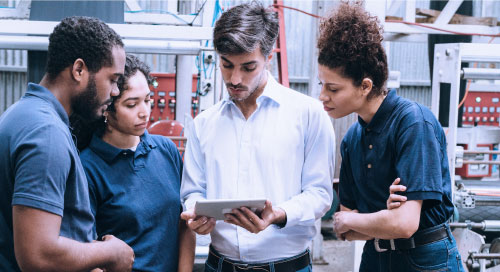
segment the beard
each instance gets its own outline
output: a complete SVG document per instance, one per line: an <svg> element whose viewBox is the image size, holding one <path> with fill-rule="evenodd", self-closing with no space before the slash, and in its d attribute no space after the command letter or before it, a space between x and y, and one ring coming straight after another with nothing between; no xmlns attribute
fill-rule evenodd
<svg viewBox="0 0 500 272"><path fill-rule="evenodd" d="M84 119L88 121L92 121L102 117L102 113L97 112L103 103L100 103L97 96L97 89L95 80L94 75L91 75L87 86L85 90L81 93L72 99L71 106L74 112Z"/></svg>
<svg viewBox="0 0 500 272"><path fill-rule="evenodd" d="M228 92L231 100L234 101L243 101L250 97L260 86L261 82L265 72L266 72L264 69L263 71L260 75L256 85L252 89L248 89L250 88L241 84L235 85L234 85L230 83L227 83L226 86L228 89L231 88L240 89L245 91L249 90L247 94L245 96L241 97L235 96Z"/></svg>

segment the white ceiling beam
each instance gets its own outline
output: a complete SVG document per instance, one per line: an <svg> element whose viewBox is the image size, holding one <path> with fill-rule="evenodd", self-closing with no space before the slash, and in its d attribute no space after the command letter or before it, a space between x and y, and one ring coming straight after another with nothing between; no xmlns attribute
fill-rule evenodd
<svg viewBox="0 0 500 272"><path fill-rule="evenodd" d="M124 13L124 20L126 23L143 24L151 24L174 25L187 25L187 23L192 23L192 25L199 26L201 25L201 21L200 16L196 17L195 15L178 15L174 16L170 14L163 14L141 13Z"/></svg>
<svg viewBox="0 0 500 272"><path fill-rule="evenodd" d="M209 27L172 26L162 25L143 25L121 24L107 24L112 28L123 38L136 39L161 40L195 41L204 40L211 40L213 28ZM35 21L13 20L0 20L0 34L9 35L33 35L48 36L59 22L47 21Z"/></svg>
<svg viewBox="0 0 500 272"><path fill-rule="evenodd" d="M438 26L434 24L421 24L425 26L436 27L450 31L464 33L474 33L492 35L498 35L500 32L500 27L495 27L480 25L470 25L448 24ZM451 33L445 32L428 28L401 23L391 22L385 22L384 27L384 33L390 33L413 34L453 34Z"/></svg>
<svg viewBox="0 0 500 272"><path fill-rule="evenodd" d="M125 2L130 11L138 11L142 10L142 9L139 4L138 4L136 0L125 0Z"/></svg>
<svg viewBox="0 0 500 272"><path fill-rule="evenodd" d="M405 1L397 0L392 0L391 2L390 0L390 5L388 10L387 15L391 16L395 16L400 8L404 2Z"/></svg>
<svg viewBox="0 0 500 272"><path fill-rule="evenodd" d="M449 0L446 5L434 23L437 25L441 25L448 24L449 22L460 6L462 4L463 0Z"/></svg>
<svg viewBox="0 0 500 272"><path fill-rule="evenodd" d="M405 15L404 17L405 21L410 22L415 22L416 12L416 1L414 0L407 0L405 6Z"/></svg>

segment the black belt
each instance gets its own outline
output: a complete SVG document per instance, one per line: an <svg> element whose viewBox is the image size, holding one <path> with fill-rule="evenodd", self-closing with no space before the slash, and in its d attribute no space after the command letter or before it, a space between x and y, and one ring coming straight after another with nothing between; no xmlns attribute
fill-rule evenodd
<svg viewBox="0 0 500 272"><path fill-rule="evenodd" d="M309 250L299 255L294 258L283 261L274 261L274 271L279 272L285 272L296 271L304 268L310 265L310 257ZM224 259L222 263L222 272L235 272L240 271L249 272L253 271L258 272L262 272L271 271L270 263L253 264L249 264L236 262L226 259ZM207 263L214 268L218 269L219 261L222 257L216 252L210 249L209 254L207 259Z"/></svg>
<svg viewBox="0 0 500 272"><path fill-rule="evenodd" d="M416 233L414 236L408 239L392 239L390 240L374 239L374 245L377 252L383 252L389 250L406 250L431 243L445 238L449 237L449 228L447 224L443 224L442 227L429 231L424 231L420 233Z"/></svg>

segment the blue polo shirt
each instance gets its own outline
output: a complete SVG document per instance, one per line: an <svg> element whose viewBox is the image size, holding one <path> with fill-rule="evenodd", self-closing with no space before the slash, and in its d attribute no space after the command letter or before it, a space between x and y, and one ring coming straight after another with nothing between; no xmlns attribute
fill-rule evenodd
<svg viewBox="0 0 500 272"><path fill-rule="evenodd" d="M397 177L401 177L401 184L407 187L405 194L408 200L423 200L419 230L434 226L442 223L449 219L453 212L453 205L451 199L451 185L446 148L446 139L442 127L428 108L412 101L407 100L397 96L395 91L390 91L371 121L367 125L361 118L350 127L341 144L341 151L342 159L340 175L339 193L341 204L350 209L356 209L361 213L371 213L386 209L386 201L389 196L389 187Z"/></svg>
<svg viewBox="0 0 500 272"><path fill-rule="evenodd" d="M116 148L94 135L88 148L82 151L81 157L88 179L92 211L96 219L96 229L99 237L108 234L112 234L121 239L133 248L136 257L133 267L134 271L177 271L179 243L178 236L178 228L181 210L180 193L180 182L182 170L182 160L174 143L164 136L150 135L145 131L135 151Z"/></svg>
<svg viewBox="0 0 500 272"><path fill-rule="evenodd" d="M38 209L58 215L62 217L60 235L69 238L83 242L90 242L94 236L92 228L94 221L90 208L87 180L72 138L69 126L69 119L63 107L50 91L39 85L30 83L24 96L7 110L0 118L0 271L19 271L14 254L12 212L12 205L20 205Z"/></svg>

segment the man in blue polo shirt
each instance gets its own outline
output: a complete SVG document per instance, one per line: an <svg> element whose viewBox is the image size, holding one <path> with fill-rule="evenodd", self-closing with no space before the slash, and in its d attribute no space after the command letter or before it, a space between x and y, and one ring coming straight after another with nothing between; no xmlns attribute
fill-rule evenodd
<svg viewBox="0 0 500 272"><path fill-rule="evenodd" d="M453 212L453 205L451 201L451 186L446 148L446 140L442 127L428 108L397 96L395 91L387 92L385 85L388 74L387 60L382 43L383 39L377 19L357 5L344 3L322 23L318 40L319 62L318 74L322 85L320 99L329 115L334 118L340 118L352 113L358 113L358 122L352 126L344 137L341 146L342 157L339 190L341 211L335 214L334 227L339 236L349 240L367 240L363 252L360 271L380 272L393 271L463 271L460 256L447 222ZM407 199L396 208L387 210L386 206L391 182L399 177L406 189L403 193Z"/></svg>
<svg viewBox="0 0 500 272"><path fill-rule="evenodd" d="M91 243L95 236L92 230L94 219L90 209L87 180L74 143L68 116L74 112L87 119L99 118L106 108L112 94L117 95L116 80L124 72L125 54L121 38L101 20L87 17L70 17L64 19L55 28L49 39L47 71L40 84L29 83L25 96L5 112L0 118L0 271L87 271L97 268L103 268L107 271L130 271L134 257L132 249L122 241L112 236L106 236L102 242Z"/></svg>

